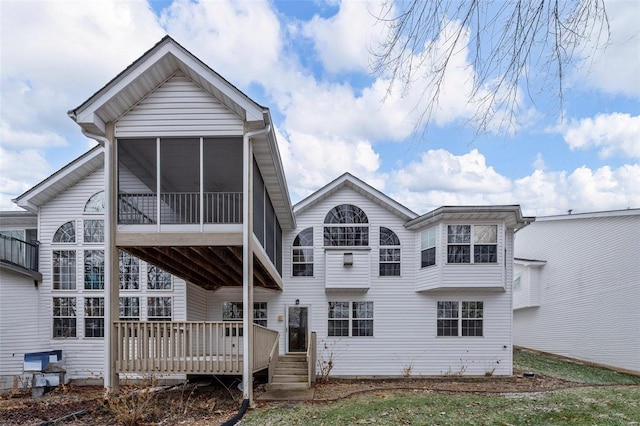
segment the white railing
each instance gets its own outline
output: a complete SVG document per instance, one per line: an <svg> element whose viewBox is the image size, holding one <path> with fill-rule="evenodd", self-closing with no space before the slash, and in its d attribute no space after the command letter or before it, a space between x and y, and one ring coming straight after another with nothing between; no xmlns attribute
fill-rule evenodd
<svg viewBox="0 0 640 426"><path fill-rule="evenodd" d="M233 374L242 374L242 353L241 346L242 322L155 322L121 321L115 323L115 332L117 336L116 371L120 373Z"/></svg>
<svg viewBox="0 0 640 426"><path fill-rule="evenodd" d="M255 372L274 365L277 360L278 352L279 334L278 332L256 324L253 324L253 334L253 371Z"/></svg>
<svg viewBox="0 0 640 426"><path fill-rule="evenodd" d="M151 224L159 222L165 224L197 224L201 223L208 224L238 224L242 223L243 208L242 207L243 197L241 192L207 192L203 194L202 219L201 214L200 203L201 197L199 192L183 192L179 193L161 193L159 203L155 193L119 193L119 211L118 220L120 224Z"/></svg>
<svg viewBox="0 0 640 426"><path fill-rule="evenodd" d="M307 348L306 357L308 369L308 383L309 387L316 382L316 368L317 350L316 352L317 341L316 332L311 332L308 339L308 344Z"/></svg>

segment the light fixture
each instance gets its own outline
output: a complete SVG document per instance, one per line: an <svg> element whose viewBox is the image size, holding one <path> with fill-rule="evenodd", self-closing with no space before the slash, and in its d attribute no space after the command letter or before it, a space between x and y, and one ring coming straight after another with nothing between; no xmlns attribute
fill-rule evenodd
<svg viewBox="0 0 640 426"><path fill-rule="evenodd" d="M343 258L343 265L346 266L352 266L353 264L353 253L344 253Z"/></svg>
<svg viewBox="0 0 640 426"><path fill-rule="evenodd" d="M300 300L298 299L295 300L295 305L299 305L300 304Z"/></svg>

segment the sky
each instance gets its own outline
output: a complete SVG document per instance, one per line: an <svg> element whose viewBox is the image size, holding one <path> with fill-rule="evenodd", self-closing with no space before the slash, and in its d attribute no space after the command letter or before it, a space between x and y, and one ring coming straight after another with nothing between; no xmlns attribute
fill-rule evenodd
<svg viewBox="0 0 640 426"><path fill-rule="evenodd" d="M375 17L381 9L377 1L232 1L30 1L0 0L0 210L18 209L10 201L95 145L67 115L167 34L257 102L271 110L292 202L297 202L348 171L421 215L443 205L475 205L520 204L525 215L538 216L640 207L640 1L605 0L611 32L606 48L585 51L565 74L564 100L560 107L554 90L519 88L520 109L511 128L491 124L481 133L472 120L473 108L467 95L478 74L467 48L455 51L437 106L427 123L419 115L420 95L429 92L426 80L416 79L406 91L392 83L388 74L372 73L372 55L388 33ZM531 69L532 77L545 72ZM429 40L436 49L441 40Z"/></svg>

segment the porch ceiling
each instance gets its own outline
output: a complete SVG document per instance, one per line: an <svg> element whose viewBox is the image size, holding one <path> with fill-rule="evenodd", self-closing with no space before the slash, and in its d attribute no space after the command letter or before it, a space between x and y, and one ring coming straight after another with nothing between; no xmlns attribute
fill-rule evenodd
<svg viewBox="0 0 640 426"><path fill-rule="evenodd" d="M237 286L242 288L242 272L243 266L242 261L243 255L241 246L163 246L159 247L139 246L118 247L119 248L152 264L157 266L174 275L208 290L215 290L221 287ZM254 286L277 290L281 290L276 281L267 271L254 254Z"/></svg>

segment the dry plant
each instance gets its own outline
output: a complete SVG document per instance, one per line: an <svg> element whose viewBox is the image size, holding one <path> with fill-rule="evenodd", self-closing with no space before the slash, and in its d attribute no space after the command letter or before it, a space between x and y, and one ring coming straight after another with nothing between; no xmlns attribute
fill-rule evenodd
<svg viewBox="0 0 640 426"><path fill-rule="evenodd" d="M107 393L106 398L106 405L109 411L112 412L118 422L126 426L136 426L152 420L159 415L161 411L157 399L157 392L153 391L157 384L157 379L152 376L143 378L139 383L129 383L123 384L118 388Z"/></svg>

